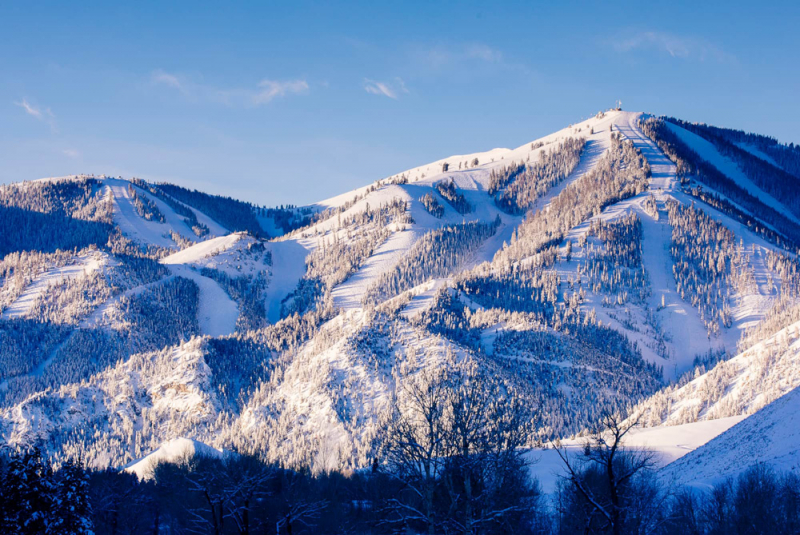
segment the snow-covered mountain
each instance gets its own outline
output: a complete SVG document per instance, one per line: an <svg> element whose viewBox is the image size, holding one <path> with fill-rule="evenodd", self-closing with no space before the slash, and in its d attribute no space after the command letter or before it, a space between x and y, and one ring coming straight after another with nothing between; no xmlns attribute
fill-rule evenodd
<svg viewBox="0 0 800 535"><path fill-rule="evenodd" d="M490 371L510 394L534 407L535 442L571 436L593 425L602 412L637 406L672 461L682 442L699 449L678 462L728 455L736 440L724 437L750 427L771 434L776 410L791 410L782 397L800 384L800 268L800 148L761 136L611 109L517 148L453 156L385 177L359 189L304 207L267 208L170 185L102 176L76 176L0 186L0 432L5 443L40 443L55 458L79 455L96 467L125 466L180 438L206 444L212 451L246 449L279 463L322 470L368 465L376 455L400 385L422 370L471 365ZM682 426L725 418L728 425ZM703 428L701 439L686 440L687 430ZM684 428L670 443L670 427ZM702 444L748 415L716 440Z"/></svg>

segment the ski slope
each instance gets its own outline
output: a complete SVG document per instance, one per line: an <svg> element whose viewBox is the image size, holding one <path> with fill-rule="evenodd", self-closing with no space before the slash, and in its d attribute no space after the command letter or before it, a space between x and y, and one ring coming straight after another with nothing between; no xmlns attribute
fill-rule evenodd
<svg viewBox="0 0 800 535"><path fill-rule="evenodd" d="M49 286L68 279L72 279L84 274L88 274L113 264L114 260L104 253L97 251L75 257L73 264L49 270L37 276L9 306L0 314L0 319L8 319L25 317L31 310L37 299L45 293Z"/></svg>
<svg viewBox="0 0 800 535"><path fill-rule="evenodd" d="M280 320L281 304L295 288L306 272L305 258L314 247L312 239L291 239L291 240L272 242L269 245L273 260L270 282L265 293L265 299L268 319L272 324Z"/></svg>
<svg viewBox="0 0 800 535"><path fill-rule="evenodd" d="M188 226L183 217L179 215L168 205L160 199L135 186L129 180L110 178L103 178L102 183L108 188L113 201L113 220L125 235L134 240L144 244L151 244L166 248L177 248L177 244L168 235L171 229L186 240L193 242L201 241ZM165 223L154 221L147 221L136 212L130 192L129 187L133 188L136 194L153 202L165 217ZM209 229L209 237L221 236L229 232L205 215L193 209L198 217L198 221L205 224Z"/></svg>
<svg viewBox="0 0 800 535"><path fill-rule="evenodd" d="M665 120L665 125L684 143L702 158L712 165L746 191L766 205L781 213L794 222L800 224L800 220L795 216L778 200L761 189L745 175L735 162L721 154L713 144L700 136Z"/></svg>
<svg viewBox="0 0 800 535"><path fill-rule="evenodd" d="M215 280L201 275L190 267L180 264L168 266L173 275L182 277L192 280L197 284L199 291L199 298L197 316L199 327L201 334L215 337L231 334L235 331L236 321L239 315L238 306L219 285Z"/></svg>

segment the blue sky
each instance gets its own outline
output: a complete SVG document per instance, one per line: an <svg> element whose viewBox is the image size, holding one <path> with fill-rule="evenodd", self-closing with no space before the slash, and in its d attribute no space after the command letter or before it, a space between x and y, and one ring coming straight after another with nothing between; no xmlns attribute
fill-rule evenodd
<svg viewBox="0 0 800 535"><path fill-rule="evenodd" d="M0 183L76 173L101 173L168 181L269 205L310 203L434 159L502 146L515 147L588 116L621 98L623 107L768 134L786 142L800 142L799 2L694 2L329 2L177 3L3 2L0 8Z"/></svg>

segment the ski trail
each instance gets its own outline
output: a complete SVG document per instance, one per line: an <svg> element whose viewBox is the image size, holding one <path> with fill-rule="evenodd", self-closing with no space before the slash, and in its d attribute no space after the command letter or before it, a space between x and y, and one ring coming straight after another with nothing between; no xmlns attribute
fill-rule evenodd
<svg viewBox="0 0 800 535"><path fill-rule="evenodd" d="M84 274L89 274L101 268L109 262L109 258L100 252L74 257L74 263L58 268L45 271L36 277L23 291L0 315L0 319L8 319L24 317L30 312L35 302L47 289L51 284L55 284L64 280L76 278Z"/></svg>
<svg viewBox="0 0 800 535"><path fill-rule="evenodd" d="M419 230L408 229L403 231L395 231L382 245L378 247L362 266L344 282L335 288L332 293L334 305L345 310L351 310L362 308L362 300L368 289L382 274L392 269L409 250L422 234Z"/></svg>
<svg viewBox="0 0 800 535"><path fill-rule="evenodd" d="M118 179L104 179L105 184L109 187L113 202L113 220L123 233L133 240L146 244L152 244L167 248L175 248L176 244L170 239L163 236L170 229L168 225L146 220L137 214L133 205L133 201L128 188L130 182Z"/></svg>
<svg viewBox="0 0 800 535"><path fill-rule="evenodd" d="M271 270L271 277L266 291L265 300L268 320L274 324L280 320L282 302L296 287L306 272L306 257L312 248L311 243L313 239L302 240L294 239L289 239L284 241L279 241L268 243L272 254L273 264Z"/></svg>
<svg viewBox="0 0 800 535"><path fill-rule="evenodd" d="M626 114L617 126L621 133L631 140L647 159L651 167L650 191L639 196L640 200L651 194L655 197L658 209L658 219L646 213L637 202L637 211L642 224L643 238L642 262L649 275L653 291L648 304L655 315L662 331L669 340L673 355L670 362L665 363L664 372L667 377L675 378L692 366L694 357L714 347L720 341L710 339L697 310L677 293L675 279L672 271L673 263L669 249L671 241L671 227L668 221L666 203L671 197L670 193L675 191L678 183L675 165L666 157L654 143L641 132L636 124L641 114Z"/></svg>
<svg viewBox="0 0 800 535"><path fill-rule="evenodd" d="M172 274L192 280L198 285L199 293L197 316L200 332L205 335L216 337L230 334L234 332L239 312L238 306L214 280L203 276L189 267L180 264L168 266Z"/></svg>

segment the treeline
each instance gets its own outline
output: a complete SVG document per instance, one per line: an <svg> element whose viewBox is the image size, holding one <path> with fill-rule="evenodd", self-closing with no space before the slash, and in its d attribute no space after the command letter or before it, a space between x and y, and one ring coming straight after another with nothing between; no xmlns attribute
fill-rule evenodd
<svg viewBox="0 0 800 535"><path fill-rule="evenodd" d="M26 317L44 323L76 325L85 317L103 303L112 297L112 289L101 272L94 271L90 273L85 273L73 278L65 278L49 285L47 289L36 299Z"/></svg>
<svg viewBox="0 0 800 535"><path fill-rule="evenodd" d="M0 321L0 367L5 373L0 373L8 382L7 389L0 390L0 406L6 407L19 402L35 392L72 383L78 383L96 373L116 364L133 354L158 349L178 343L198 334L197 313L198 289L193 281L175 276L150 286L143 291L129 296L122 296L116 305L109 307L93 326L67 328L67 323L85 315L88 309L76 306L81 315L77 316L68 309L62 312L49 308L57 319L45 323L30 319L16 319ZM46 362L46 366L32 374L35 369Z"/></svg>
<svg viewBox="0 0 800 535"><path fill-rule="evenodd" d="M578 245L585 251L586 258L579 266L579 273L587 278L587 285L596 294L604 293L608 294L603 301L606 306L623 305L628 302L642 303L649 297L651 290L648 276L642 264L642 228L641 221L633 212L612 222L606 222L602 220L592 220L587 234L602 241L600 248L589 242L583 236ZM567 260L572 253L571 241L567 241Z"/></svg>
<svg viewBox="0 0 800 535"><path fill-rule="evenodd" d="M669 121L680 124L685 128L690 127L697 133L704 136L708 134L722 138L732 143L748 145L764 154L773 160L782 168L796 177L800 177L800 146L794 143L784 144L772 137L737 130L718 127L701 123L689 123L668 117Z"/></svg>
<svg viewBox="0 0 800 535"><path fill-rule="evenodd" d="M579 182L571 184L552 200L548 210L541 210L529 215L518 227L510 243L496 254L493 263L511 264L533 255L550 246L559 244L570 230L590 217L599 215L605 207L643 192L647 189L650 172L649 163L631 141L623 141L619 134L611 134L611 147L593 170L585 175Z"/></svg>
<svg viewBox="0 0 800 535"><path fill-rule="evenodd" d="M453 179L448 180L438 181L434 186L437 192L459 213L463 215L470 212L474 209L462 193L456 189Z"/></svg>
<svg viewBox="0 0 800 535"><path fill-rule="evenodd" d="M689 147L684 143L667 127L663 119L651 117L640 122L639 127L646 135L658 145L661 150L677 166L677 175L683 185L688 185L690 177L695 179L725 196L780 232L794 243L800 243L800 226L795 223L777 211L769 207L741 187L715 167L701 158Z"/></svg>
<svg viewBox="0 0 800 535"><path fill-rule="evenodd" d="M307 226L312 223L315 219L316 210L311 207L299 207L289 205L273 208L258 207L256 211L259 216L271 218L277 228L281 229L284 235L293 231Z"/></svg>
<svg viewBox="0 0 800 535"><path fill-rule="evenodd" d="M154 221L160 223L166 223L165 217L152 200L145 196L139 194L131 183L128 186L128 192L133 200L132 203L137 214L141 217L148 221Z"/></svg>
<svg viewBox="0 0 800 535"><path fill-rule="evenodd" d="M244 275L237 277L232 277L224 271L203 267L201 271L201 275L215 280L237 304L240 312L236 324L236 332L245 332L262 328L268 324L265 305L265 293L269 283L269 277L266 271L260 271L253 275Z"/></svg>
<svg viewBox="0 0 800 535"><path fill-rule="evenodd" d="M780 247L789 248L796 251L800 251L800 244L767 226L754 216L745 212L729 201L725 198L711 191L704 190L701 185L695 186L687 185L682 188L683 192L741 223L746 226L749 230L766 240Z"/></svg>
<svg viewBox="0 0 800 535"><path fill-rule="evenodd" d="M338 216L337 225L330 236L322 237L320 245L306 257L306 273L296 288L286 299L281 308L281 316L285 317L295 313L302 314L317 307L329 299L333 289L358 270L374 251L388 239L393 232L387 227L392 222L403 226L407 220L408 207L406 201L396 198L388 203L379 205L377 209L370 209L369 203L363 212L356 213L342 220L340 212Z"/></svg>
<svg viewBox="0 0 800 535"><path fill-rule="evenodd" d="M520 166L519 164L512 164L498 173L493 172L490 178L489 193L494 194L505 188L496 198L496 202L499 207L511 213L523 213L550 189L568 177L580 162L580 156L586 142L585 138L567 138L554 149L547 151L542 149L540 157L537 161Z"/></svg>
<svg viewBox="0 0 800 535"><path fill-rule="evenodd" d="M408 394L418 396L412 418L386 429L392 437L384 454L370 469L346 474L335 472L314 475L269 464L252 455L229 453L220 457L187 456L171 464L156 464L142 481L128 472L86 470L73 461L52 469L35 450L13 451L0 457L0 529L7 533L54 533L116 535L127 533L299 534L358 533L380 535L398 532L485 535L513 533L536 535L589 534L718 535L791 535L800 532L800 477L791 472L781 473L760 463L705 490L688 487L674 487L660 479L652 453L627 449L616 435L626 435L628 427L612 417L605 442L594 432L579 454L558 446L561 478L552 495L544 495L520 450L515 449L524 433L519 431L523 410L517 405L505 409L499 402L476 401L476 390L486 382L467 383L453 400L443 396L439 384L429 381Z"/></svg>
<svg viewBox="0 0 800 535"><path fill-rule="evenodd" d="M19 297L27 286L38 276L50 269L54 269L73 264L77 261L77 257L87 251L57 251L53 253L43 253L35 250L10 253L0 260L0 305L0 314Z"/></svg>
<svg viewBox="0 0 800 535"><path fill-rule="evenodd" d="M555 270L545 270L535 265L519 265L503 271L477 268L471 271L460 274L455 278L455 288L463 293L470 299L481 306L489 308L501 308L505 310L534 313L543 320L552 317L560 296L561 278Z"/></svg>
<svg viewBox="0 0 800 535"><path fill-rule="evenodd" d="M673 272L677 285L677 294L696 307L710 335L718 335L722 327L730 327L732 323L731 301L733 293L743 293L754 289L756 284L754 275L749 265L749 257L736 241L733 232L718 223L702 211L692 206L688 207L675 201L669 201L667 205L672 234L670 250L673 261Z"/></svg>
<svg viewBox="0 0 800 535"><path fill-rule="evenodd" d="M444 207L437 199L435 195L432 192L428 192L422 196L418 199L428 213L437 218L442 218L444 214Z"/></svg>
<svg viewBox="0 0 800 535"><path fill-rule="evenodd" d="M157 187L143 180L135 177L131 179L132 184L149 192L164 202L178 214L183 217L186 224L200 239L209 233L207 226L199 222L195 213L192 209L177 201Z"/></svg>
<svg viewBox="0 0 800 535"><path fill-rule="evenodd" d="M306 232L317 223L330 219L336 216L341 227L341 216L360 201L366 198L373 192L379 190L382 186L380 181L367 187L363 194L356 194L349 200L337 206L318 211L308 207L304 207L291 209L292 212L299 212L303 218L295 226L282 237L284 239L299 235L305 236L312 233ZM400 222L407 224L412 224L413 220L407 211ZM369 203L367 202L367 211L369 211ZM265 213L270 213L269 208Z"/></svg>
<svg viewBox="0 0 800 535"><path fill-rule="evenodd" d="M534 420L536 441L549 440L577 433L592 425L603 413L617 411L652 395L661 387L662 369L643 360L637 345L618 332L598 324L592 313L586 314L581 321L571 318L560 325L558 333L547 327L548 323L539 321L539 315L494 309L471 310L450 291L442 289L433 305L411 321L474 352L480 366L508 382L508 386L539 409ZM581 392L579 397L570 392Z"/></svg>
<svg viewBox="0 0 800 535"><path fill-rule="evenodd" d="M759 187L787 206L796 215L800 216L800 154L800 147L781 145L771 138L711 127L703 124L696 124L669 117L665 119L708 140L724 155L734 161L748 178ZM761 150L768 156L773 158L780 168L762 158L738 146L737 143L748 143Z"/></svg>
<svg viewBox="0 0 800 535"><path fill-rule="evenodd" d="M0 227L3 231L0 235L0 259L9 253L35 250L46 253L83 248L91 245L100 246L105 245L112 230L112 203L110 197L101 194L98 181L94 179L27 182L0 186Z"/></svg>
<svg viewBox="0 0 800 535"><path fill-rule="evenodd" d="M246 231L256 237L268 237L256 217L256 208L251 204L228 197L208 194L196 190L192 190L168 183L157 183L156 186L170 196L179 201L195 208L206 214L224 227L231 231Z"/></svg>

